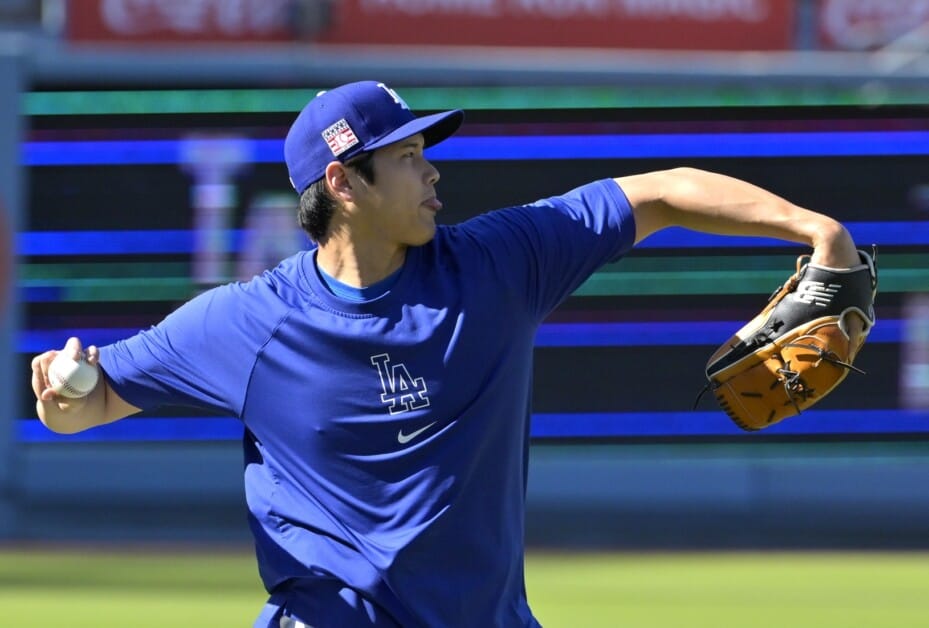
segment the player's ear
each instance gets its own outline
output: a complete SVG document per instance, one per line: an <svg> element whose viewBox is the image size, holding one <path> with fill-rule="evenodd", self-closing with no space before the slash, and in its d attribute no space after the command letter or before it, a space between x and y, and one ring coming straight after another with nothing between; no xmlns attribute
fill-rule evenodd
<svg viewBox="0 0 929 628"><path fill-rule="evenodd" d="M338 161L332 161L327 166L324 175L331 193L343 202L351 199L352 189L346 166Z"/></svg>

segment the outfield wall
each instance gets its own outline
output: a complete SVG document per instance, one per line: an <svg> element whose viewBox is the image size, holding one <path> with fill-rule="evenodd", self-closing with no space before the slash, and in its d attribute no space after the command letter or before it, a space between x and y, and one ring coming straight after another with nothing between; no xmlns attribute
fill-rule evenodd
<svg viewBox="0 0 929 628"><path fill-rule="evenodd" d="M929 446L924 443L848 443L828 444L741 446L711 444L536 446L532 448L528 492L527 540L534 547L653 549L777 548L929 549ZM21 453L21 479L16 497L20 508L13 539L35 541L91 541L100 543L138 541L249 542L241 480L241 455L236 445L113 445L77 444L72 446L30 445Z"/></svg>

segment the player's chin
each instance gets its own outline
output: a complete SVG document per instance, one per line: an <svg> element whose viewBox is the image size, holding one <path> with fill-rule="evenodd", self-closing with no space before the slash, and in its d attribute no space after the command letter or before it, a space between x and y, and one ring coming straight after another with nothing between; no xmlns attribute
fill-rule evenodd
<svg viewBox="0 0 929 628"><path fill-rule="evenodd" d="M434 237L437 229L434 216L428 217L423 217L418 223L414 233L411 232L408 243L412 246L421 246L431 241Z"/></svg>

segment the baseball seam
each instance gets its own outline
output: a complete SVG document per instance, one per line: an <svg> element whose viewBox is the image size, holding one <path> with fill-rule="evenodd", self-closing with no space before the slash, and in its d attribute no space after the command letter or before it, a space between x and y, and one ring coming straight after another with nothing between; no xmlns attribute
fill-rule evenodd
<svg viewBox="0 0 929 628"><path fill-rule="evenodd" d="M52 372L50 374L55 387L63 389L75 396L76 399L87 395L92 391L90 390L83 392L77 389L61 377L58 373Z"/></svg>

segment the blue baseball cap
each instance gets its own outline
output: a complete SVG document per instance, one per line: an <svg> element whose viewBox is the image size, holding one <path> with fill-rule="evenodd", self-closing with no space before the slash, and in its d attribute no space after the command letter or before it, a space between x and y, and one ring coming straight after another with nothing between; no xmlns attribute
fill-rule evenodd
<svg viewBox="0 0 929 628"><path fill-rule="evenodd" d="M297 117L286 136L284 150L286 163L292 185L299 194L323 176L327 165L333 161L344 162L364 152L369 152L419 133L423 134L426 147L436 144L453 134L461 125L464 115L460 109L419 117L415 116L400 96L382 82L362 81L347 84L319 94L307 104Z"/></svg>

